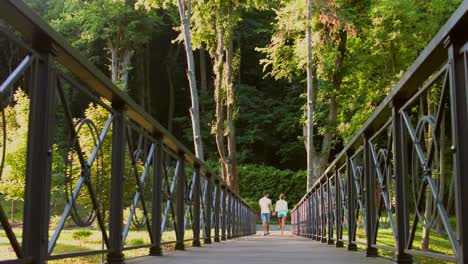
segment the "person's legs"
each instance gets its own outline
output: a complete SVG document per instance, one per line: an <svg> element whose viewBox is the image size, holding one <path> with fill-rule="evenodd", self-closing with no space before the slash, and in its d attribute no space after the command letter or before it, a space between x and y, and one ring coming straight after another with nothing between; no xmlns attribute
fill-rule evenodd
<svg viewBox="0 0 468 264"><path fill-rule="evenodd" d="M281 220L281 234L285 233L284 232L285 224L286 217L282 217Z"/></svg>
<svg viewBox="0 0 468 264"><path fill-rule="evenodd" d="M267 221L266 216L263 212L261 215L263 230L265 236L267 233L267 223L268 225Z"/></svg>

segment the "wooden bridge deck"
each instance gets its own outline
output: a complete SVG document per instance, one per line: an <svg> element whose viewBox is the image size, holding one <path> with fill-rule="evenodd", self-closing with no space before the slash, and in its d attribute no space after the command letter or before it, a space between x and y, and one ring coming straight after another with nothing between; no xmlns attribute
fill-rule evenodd
<svg viewBox="0 0 468 264"><path fill-rule="evenodd" d="M167 252L163 257L141 257L126 261L126 263L137 264L172 264L179 263L202 264L240 264L246 264L250 263L259 264L285 263L289 264L312 263L336 264L341 263L392 263L388 260L383 258L366 258L362 252L349 252L344 248L338 248L303 238L294 236L289 234L281 235L276 232L268 236L257 235L204 246L200 248L189 248L185 251L179 251Z"/></svg>

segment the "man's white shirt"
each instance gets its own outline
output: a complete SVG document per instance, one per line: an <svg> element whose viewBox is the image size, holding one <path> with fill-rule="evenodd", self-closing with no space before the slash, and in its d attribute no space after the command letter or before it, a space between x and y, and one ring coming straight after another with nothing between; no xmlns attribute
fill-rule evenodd
<svg viewBox="0 0 468 264"><path fill-rule="evenodd" d="M264 197L259 200L259 203L262 215L264 213L271 213L270 210L271 204L271 200L269 198L265 197Z"/></svg>

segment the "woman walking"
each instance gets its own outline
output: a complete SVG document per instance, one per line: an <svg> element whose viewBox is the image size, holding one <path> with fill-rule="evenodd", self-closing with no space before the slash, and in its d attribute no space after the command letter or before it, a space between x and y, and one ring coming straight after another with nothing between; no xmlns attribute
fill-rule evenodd
<svg viewBox="0 0 468 264"><path fill-rule="evenodd" d="M284 232L284 230L286 219L288 212L288 206L286 201L285 200L285 196L282 192L279 197L279 199L276 203L275 208L275 212L277 212L277 216L278 216L281 233L282 235Z"/></svg>

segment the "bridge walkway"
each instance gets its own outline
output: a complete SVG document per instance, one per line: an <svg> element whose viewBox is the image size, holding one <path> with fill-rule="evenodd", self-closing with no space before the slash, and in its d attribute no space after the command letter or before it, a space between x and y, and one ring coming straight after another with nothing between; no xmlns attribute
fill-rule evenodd
<svg viewBox="0 0 468 264"><path fill-rule="evenodd" d="M272 235L265 236L260 231L257 235L206 245L198 248L194 247L190 247L183 251L173 251L165 253L162 257L141 257L126 261L129 264L173 264L177 263L204 264L249 264L270 264L274 263L297 264L307 263L336 264L343 263L350 264L354 263L358 264L365 263L390 263L392 262L382 257L372 258L367 258L364 253L358 252L348 252L346 248L338 248L301 237L291 235L289 232L282 235L278 232L272 232Z"/></svg>

